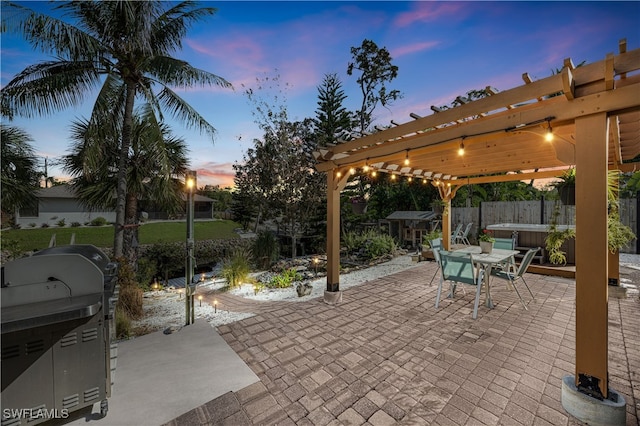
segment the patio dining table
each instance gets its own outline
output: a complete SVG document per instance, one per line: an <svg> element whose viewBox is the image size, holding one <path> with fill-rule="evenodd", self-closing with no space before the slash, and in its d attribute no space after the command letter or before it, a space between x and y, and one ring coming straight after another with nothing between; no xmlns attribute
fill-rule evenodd
<svg viewBox="0 0 640 426"><path fill-rule="evenodd" d="M481 268L484 270L484 282L486 294L485 303L486 306L491 309L494 307L491 297L490 289L491 273L492 268L496 265L511 262L514 256L520 252L516 250L498 249L492 249L491 253L481 253L481 248L478 246L468 246L454 251L456 252L472 254L473 261Z"/></svg>

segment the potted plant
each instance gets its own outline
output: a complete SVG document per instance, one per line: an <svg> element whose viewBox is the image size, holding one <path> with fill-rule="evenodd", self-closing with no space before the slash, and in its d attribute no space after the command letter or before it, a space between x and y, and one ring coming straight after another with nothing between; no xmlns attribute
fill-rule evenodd
<svg viewBox="0 0 640 426"><path fill-rule="evenodd" d="M575 205L575 168L570 168L565 171L561 176L559 181L555 182L553 186L557 189L560 199L564 205Z"/></svg>
<svg viewBox="0 0 640 426"><path fill-rule="evenodd" d="M485 229L479 234L478 240L481 249L481 253L491 253L495 239L494 239L492 231Z"/></svg>
<svg viewBox="0 0 640 426"><path fill-rule="evenodd" d="M351 197L351 200L352 210L354 214L362 214L366 213L367 207L367 203L366 199L362 196L353 196L355 197Z"/></svg>

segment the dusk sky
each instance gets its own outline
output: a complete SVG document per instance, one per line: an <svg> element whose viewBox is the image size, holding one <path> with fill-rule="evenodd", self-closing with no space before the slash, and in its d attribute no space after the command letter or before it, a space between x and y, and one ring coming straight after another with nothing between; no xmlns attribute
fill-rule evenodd
<svg viewBox="0 0 640 426"><path fill-rule="evenodd" d="M217 14L190 30L181 50L172 56L189 61L194 66L214 73L232 82L234 90L216 88L192 89L180 94L219 130L214 143L198 132L187 130L181 122L169 121L174 133L188 142L191 165L198 173L198 187L208 184L233 185L232 163L242 161L243 154L261 134L252 115L252 107L244 94L245 88L255 86L256 79L280 75L281 84L289 84L286 103L291 121L316 116L318 86L326 73L338 73L347 97L345 107L354 111L362 101L355 77L346 75L351 47L358 46L367 38L388 49L399 70L398 77L388 87L402 91L404 97L386 109L379 106L374 114L376 124L388 125L392 119L399 123L410 121L409 113L431 115L430 105L442 106L470 90L491 86L502 91L524 84L521 75L526 72L535 80L547 77L569 57L577 64L583 61L589 63L604 59L607 52L618 53L618 41L626 37L629 50L640 47L640 2L386 2L380 1L272 2L223 1L202 3L219 9ZM65 154L70 144L68 137L71 120L89 116L96 95L88 95L84 106L35 119L18 118L12 123L32 135L37 154L52 161ZM3 34L1 44L1 81L2 87L29 64L51 58L34 51L17 36ZM28 6L44 12L50 7L47 3L23 2ZM49 175L63 180L64 173L56 167L49 169Z"/></svg>

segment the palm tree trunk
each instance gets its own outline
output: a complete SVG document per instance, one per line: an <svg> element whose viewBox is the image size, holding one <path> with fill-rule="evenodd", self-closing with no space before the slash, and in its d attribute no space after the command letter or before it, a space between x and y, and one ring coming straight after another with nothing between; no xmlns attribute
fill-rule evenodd
<svg viewBox="0 0 640 426"><path fill-rule="evenodd" d="M124 235L123 254L128 263L132 266L135 271L137 271L137 245L138 237L137 214L137 206L138 196L134 193L128 192L126 196L125 222ZM133 244L135 240L137 244Z"/></svg>
<svg viewBox="0 0 640 426"><path fill-rule="evenodd" d="M116 219L114 237L114 256L117 258L122 257L124 253L124 230L126 210L127 178L127 171L129 155L129 151L131 144L131 134L133 111L136 90L136 86L135 82L128 81L126 84L126 99L122 131L122 137L120 153L120 157L118 163L117 190Z"/></svg>

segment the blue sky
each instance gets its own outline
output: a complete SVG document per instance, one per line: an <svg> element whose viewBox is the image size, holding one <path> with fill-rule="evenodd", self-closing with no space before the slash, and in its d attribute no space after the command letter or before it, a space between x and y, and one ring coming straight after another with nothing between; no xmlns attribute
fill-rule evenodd
<svg viewBox="0 0 640 426"><path fill-rule="evenodd" d="M480 89L490 85L502 91L523 84L521 76L527 71L534 80L546 77L569 56L576 63L601 61L608 52L618 53L618 41L626 37L629 50L640 47L640 2L473 2L325 1L202 2L218 9L217 14L191 29L183 44L183 50L173 55L223 77L234 85L234 91L217 88L191 89L180 94L219 130L214 142L176 122L169 121L175 134L184 137L189 145L191 166L198 171L198 186L209 184L231 185L233 181L232 163L242 161L243 154L261 134L252 116L252 107L244 94L245 88L254 86L257 79L279 74L282 83L287 83L286 104L291 120L314 116L317 105L317 88L326 73L337 73L342 81L348 109L356 110L361 100L355 76L346 75L351 46L360 46L365 37L388 49L399 69L398 78L388 87L400 90L404 96L388 109L379 107L374 114L377 124L411 121L409 114L430 115L430 105L441 106L472 89ZM33 136L37 155L53 160L67 152L70 122L76 117L88 117L95 96L89 95L83 106L36 119L16 119L13 124L21 127ZM3 34L0 69L3 86L17 73L30 64L50 58L32 50L18 37ZM31 7L46 11L49 5L25 1ZM63 179L62 170L52 167L48 174Z"/></svg>

